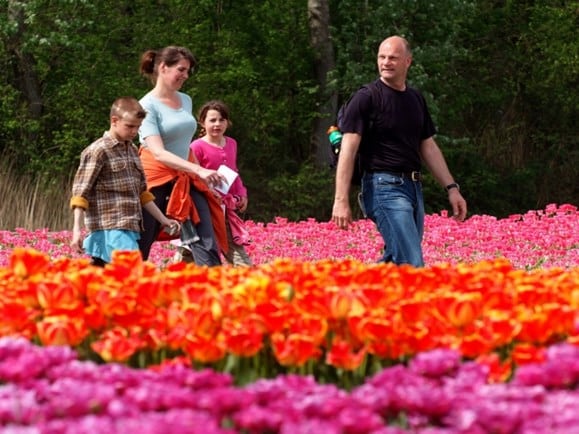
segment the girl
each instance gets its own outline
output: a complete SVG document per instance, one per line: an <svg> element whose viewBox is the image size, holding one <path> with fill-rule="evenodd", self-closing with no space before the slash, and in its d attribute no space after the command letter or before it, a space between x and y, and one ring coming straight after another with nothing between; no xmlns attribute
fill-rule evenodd
<svg viewBox="0 0 579 434"><path fill-rule="evenodd" d="M208 169L217 170L222 166L226 166L238 175L237 160L237 141L224 134L231 124L229 117L229 109L222 101L214 100L208 102L201 107L198 117L200 128L200 137L191 143L190 148L201 166ZM229 247L229 251L224 255L228 262L235 266L250 266L252 263L246 251L244 246L249 244L249 237L242 220L236 212L244 212L248 206L247 190L240 177L236 176L232 183L216 191L221 197L225 212L226 227Z"/></svg>

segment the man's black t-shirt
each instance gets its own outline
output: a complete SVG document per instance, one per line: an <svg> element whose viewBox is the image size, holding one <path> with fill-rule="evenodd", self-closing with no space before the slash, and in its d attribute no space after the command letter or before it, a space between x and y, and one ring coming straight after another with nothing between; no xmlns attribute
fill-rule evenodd
<svg viewBox="0 0 579 434"><path fill-rule="evenodd" d="M421 169L420 144L423 140L433 136L436 131L425 101L419 91L408 86L403 92L390 88L379 79L368 86L377 86L373 102L372 91L366 86L354 94L345 109L341 125L342 133L358 133L363 137L359 149L363 170L373 172L380 171L403 172L419 171Z"/></svg>

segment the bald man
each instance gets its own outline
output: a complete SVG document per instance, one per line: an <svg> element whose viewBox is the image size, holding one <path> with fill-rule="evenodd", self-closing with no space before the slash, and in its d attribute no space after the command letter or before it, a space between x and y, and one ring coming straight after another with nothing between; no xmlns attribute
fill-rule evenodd
<svg viewBox="0 0 579 434"><path fill-rule="evenodd" d="M436 131L424 98L419 91L407 85L407 75L412 62L412 52L407 40L399 36L392 36L381 42L377 55L378 79L359 90L352 98L345 109L341 126L343 137L336 175L336 183L332 219L340 229L346 229L353 220L349 200L349 191L356 154L359 150L364 174L361 182L362 204L366 215L376 224L385 244L384 253L380 261L412 265L418 267L424 266L422 243L424 227L424 206L422 188L422 164L426 166L436 180L447 192L454 218L463 222L467 213L467 204L460 192L460 187L451 174L441 151L434 139Z"/></svg>

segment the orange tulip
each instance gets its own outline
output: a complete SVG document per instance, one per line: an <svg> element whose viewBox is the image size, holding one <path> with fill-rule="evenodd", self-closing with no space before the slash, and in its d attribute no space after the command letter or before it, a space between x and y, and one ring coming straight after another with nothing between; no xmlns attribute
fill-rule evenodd
<svg viewBox="0 0 579 434"><path fill-rule="evenodd" d="M520 343L516 344L511 353L511 357L513 361L516 365L521 365L531 363L539 363L544 362L546 358L545 349L526 343Z"/></svg>
<svg viewBox="0 0 579 434"><path fill-rule="evenodd" d="M68 258L61 258L62 260L59 268L56 262L54 267L55 273L65 277L69 284L76 288L77 292L80 294L85 295L88 287L91 281L101 279L100 273L101 269L90 266L90 260L85 258L81 258L74 260L69 260L68 267L64 266L64 260Z"/></svg>
<svg viewBox="0 0 579 434"><path fill-rule="evenodd" d="M548 325L554 333L552 334L566 335L575 329L575 317L579 315L578 310L570 306L559 303L549 303L542 306L541 309L548 317Z"/></svg>
<svg viewBox="0 0 579 434"><path fill-rule="evenodd" d="M13 302L15 303L4 303L0 304L0 336L12 336L16 335L25 337L28 339L32 339L36 333L36 326L35 322L41 315L41 311L37 309L32 308Z"/></svg>
<svg viewBox="0 0 579 434"><path fill-rule="evenodd" d="M50 266L50 257L46 254L33 249L15 247L9 259L9 268L13 270L14 275L21 279L26 279L32 276L44 273Z"/></svg>
<svg viewBox="0 0 579 434"><path fill-rule="evenodd" d="M166 344L168 348L174 351L179 350L185 346L187 341L188 329L183 326L176 326L169 328L165 337L166 339Z"/></svg>
<svg viewBox="0 0 579 434"><path fill-rule="evenodd" d="M182 303L183 308L188 310L193 309L200 310L208 313L214 321L220 321L224 313L224 306L223 297L214 288L203 286L193 287L184 289Z"/></svg>
<svg viewBox="0 0 579 434"><path fill-rule="evenodd" d="M195 336L187 335L183 346L182 347L183 351L193 360L204 364L217 362L225 357L226 351L222 337L218 337L214 339L207 339Z"/></svg>
<svg viewBox="0 0 579 434"><path fill-rule="evenodd" d="M513 368L512 363L510 360L501 361L499 356L495 353L486 353L488 354L483 354L477 357L475 360L478 364L486 366L489 369L488 380L491 383L505 382L511 377Z"/></svg>
<svg viewBox="0 0 579 434"><path fill-rule="evenodd" d="M159 364L155 365L151 365L146 368L154 372L163 372L167 367L172 366L180 366L191 367L191 363L190 359L185 356L179 356L175 357L162 360Z"/></svg>
<svg viewBox="0 0 579 434"><path fill-rule="evenodd" d="M201 338L210 340L210 339L214 338L221 329L221 321L216 321L211 311L207 310L199 310L189 309L187 312L187 323L190 324L190 332L196 336Z"/></svg>
<svg viewBox="0 0 579 434"><path fill-rule="evenodd" d="M296 291L289 302L288 302L296 311L305 313L316 316L328 317L330 314L328 303L325 299L330 296L325 290L321 291L316 288L306 288L312 284L311 283L305 284L304 282L304 286L300 291Z"/></svg>
<svg viewBox="0 0 579 434"><path fill-rule="evenodd" d="M567 338L565 341L572 345L579 346L579 330L577 330L569 336Z"/></svg>
<svg viewBox="0 0 579 434"><path fill-rule="evenodd" d="M364 317L359 319L355 319L350 322L353 331L358 340L365 342L378 342L382 340L391 338L394 335L395 331L393 322L389 319L385 317Z"/></svg>
<svg viewBox="0 0 579 434"><path fill-rule="evenodd" d="M88 336L89 332L82 317L74 314L72 311L67 315L62 315L46 317L36 324L38 336L43 345L65 345L73 347L78 345Z"/></svg>
<svg viewBox="0 0 579 434"><path fill-rule="evenodd" d="M363 295L364 299L367 300L367 305L374 308L388 306L395 302L399 301L401 298L402 289L398 288L399 282L395 280L387 282L382 274L377 273L370 276L376 280L360 285L360 291ZM390 279L395 279L391 274ZM388 264L381 264L386 267Z"/></svg>
<svg viewBox="0 0 579 434"><path fill-rule="evenodd" d="M294 333L286 337L280 333L276 333L271 336L271 341L272 349L277 361L283 366L303 366L309 360L318 358L321 354L318 343L311 336Z"/></svg>
<svg viewBox="0 0 579 434"><path fill-rule="evenodd" d="M362 295L353 288L349 287L342 287L338 288L328 288L325 290L330 292L329 299L329 313L332 318L343 319L352 316L362 316L367 309L366 304L367 304Z"/></svg>
<svg viewBox="0 0 579 434"><path fill-rule="evenodd" d="M492 352L494 346L491 338L478 332L476 332L469 335L463 336L462 338L458 338L458 349L460 353L469 358L475 358L479 355Z"/></svg>
<svg viewBox="0 0 579 434"><path fill-rule="evenodd" d="M515 295L511 292L506 292L503 287L499 287L498 289L494 289L485 293L482 302L484 311L497 310L506 311L510 311L516 303L515 299Z"/></svg>
<svg viewBox="0 0 579 434"><path fill-rule="evenodd" d="M132 334L126 329L120 327L116 327L103 333L99 338L99 339L91 343L91 348L106 362L125 362L140 349L144 346L142 340L133 334Z"/></svg>
<svg viewBox="0 0 579 434"><path fill-rule="evenodd" d="M366 348L363 347L357 351L353 350L351 343L340 339L334 339L331 346L330 350L326 355L326 363L340 369L349 370L354 370L360 367L366 355Z"/></svg>
<svg viewBox="0 0 579 434"><path fill-rule="evenodd" d="M520 322L512 316L514 311L489 311L481 321L477 323L479 328L487 331L489 335L493 337L496 347L507 345L512 342L514 338L519 332L521 328Z"/></svg>
<svg viewBox="0 0 579 434"><path fill-rule="evenodd" d="M319 343L323 342L328 331L328 322L326 318L304 314L303 315L295 317L293 321L289 324L289 328L290 332L298 333L298 334L311 336L313 341Z"/></svg>
<svg viewBox="0 0 579 434"><path fill-rule="evenodd" d="M44 309L51 309L74 310L82 307L83 303L81 295L76 287L70 284L64 276L60 276L59 280L41 282L36 285L36 289L39 305Z"/></svg>
<svg viewBox="0 0 579 434"><path fill-rule="evenodd" d="M251 357L258 353L261 350L263 342L263 335L261 331L261 326L253 321L250 320L234 324L230 322L224 325L224 329L225 344L229 352L238 356L247 357Z"/></svg>
<svg viewBox="0 0 579 434"><path fill-rule="evenodd" d="M431 308L430 305L421 300L412 299L410 300L405 300L399 303L398 307L402 316L402 320L406 323L416 323L423 320L423 319L431 314L428 312Z"/></svg>
<svg viewBox="0 0 579 434"><path fill-rule="evenodd" d="M157 270L156 266L152 263L147 261L143 261L140 251L136 250L137 251L113 251L111 261L103 270L103 274L112 278L117 281L122 282L131 278L135 279L144 276L152 276Z"/></svg>
<svg viewBox="0 0 579 434"><path fill-rule="evenodd" d="M366 347L367 349L367 353L374 355L382 359L391 361L400 359L406 356L408 352L406 345L403 345L399 340L385 339L387 340L372 342L368 343Z"/></svg>
<svg viewBox="0 0 579 434"><path fill-rule="evenodd" d="M92 302L97 306L104 316L109 318L122 317L126 316L137 310L137 301L129 288L124 289L116 288L108 288L104 287L97 291L94 292Z"/></svg>
<svg viewBox="0 0 579 434"><path fill-rule="evenodd" d="M482 298L480 293L468 293L466 294L454 293L450 303L442 313L454 327L461 328L472 323L480 316L482 309L481 302Z"/></svg>
<svg viewBox="0 0 579 434"><path fill-rule="evenodd" d="M150 350L155 351L166 348L167 344L167 339L166 332L157 328L150 328L144 332L142 336L144 347Z"/></svg>
<svg viewBox="0 0 579 434"><path fill-rule="evenodd" d="M40 307L38 301L37 293L36 289L37 283L35 280L41 281L43 279L39 276L26 280L21 280L12 275L10 275L6 280L0 283L0 304L7 304L16 303L25 307L36 309Z"/></svg>
<svg viewBox="0 0 579 434"><path fill-rule="evenodd" d="M84 320L86 324L87 328L93 331L99 331L104 328L107 322L105 317L100 309L96 306L92 304L89 304L84 307Z"/></svg>
<svg viewBox="0 0 579 434"><path fill-rule="evenodd" d="M529 314L524 316L521 315L520 319L521 329L515 338L522 342L545 344L553 334L553 329L549 327L550 319L547 313L543 312L529 312Z"/></svg>
<svg viewBox="0 0 579 434"><path fill-rule="evenodd" d="M283 331L290 317L296 317L298 314L292 311L288 304L272 301L270 302L266 302L256 306L255 313L260 316L267 331L271 334Z"/></svg>
<svg viewBox="0 0 579 434"><path fill-rule="evenodd" d="M439 340L441 340L440 336L432 332L423 324L419 323L409 327L404 334L404 339L403 340L408 348L410 354L415 354L431 350L441 346Z"/></svg>

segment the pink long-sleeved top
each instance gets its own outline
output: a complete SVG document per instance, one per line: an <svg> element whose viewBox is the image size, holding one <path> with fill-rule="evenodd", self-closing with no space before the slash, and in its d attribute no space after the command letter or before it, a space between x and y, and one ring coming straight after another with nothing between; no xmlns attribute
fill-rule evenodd
<svg viewBox="0 0 579 434"><path fill-rule="evenodd" d="M210 169L217 170L221 164L228 166L231 169L238 173L237 160L237 144L236 140L230 137L224 135L225 141L225 145L221 147L212 144L202 139L197 139L192 142L190 147L199 163L203 167ZM236 196L247 197L247 190L242 181L239 175L229 189L229 194Z"/></svg>

